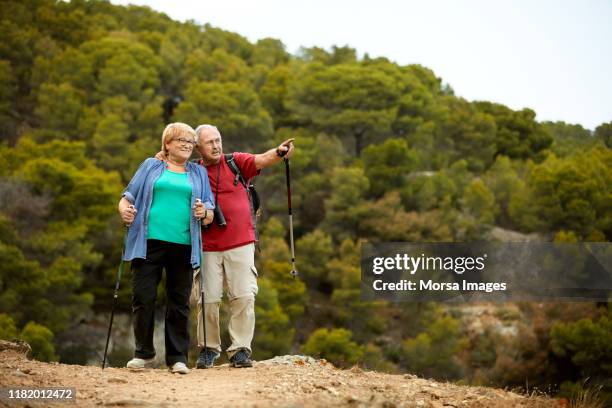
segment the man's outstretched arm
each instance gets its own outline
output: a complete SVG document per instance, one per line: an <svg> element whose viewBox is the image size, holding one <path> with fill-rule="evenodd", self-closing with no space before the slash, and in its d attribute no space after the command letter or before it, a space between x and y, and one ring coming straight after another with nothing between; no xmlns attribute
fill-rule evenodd
<svg viewBox="0 0 612 408"><path fill-rule="evenodd" d="M281 143L278 147L269 150L264 153L258 154L255 155L255 165L258 171L281 161L283 157L290 158L293 153L294 147L293 143L294 139L290 138Z"/></svg>

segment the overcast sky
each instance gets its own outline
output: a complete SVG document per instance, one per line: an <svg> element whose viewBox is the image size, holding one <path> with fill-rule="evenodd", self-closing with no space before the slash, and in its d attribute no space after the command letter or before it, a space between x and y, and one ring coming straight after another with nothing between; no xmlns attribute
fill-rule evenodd
<svg viewBox="0 0 612 408"><path fill-rule="evenodd" d="M504 104L514 109L528 107L537 111L537 119L577 123L591 129L604 122L612 121L612 0L555 1L545 0L482 1L440 0L427 1L385 0L314 0L306 1L274 0L193 0L111 0L115 4L131 4L147 5L181 22L190 19L244 35L252 42L267 37L280 39L293 54L302 46L311 47L349 46L358 50L359 57L366 53L373 57L383 56L402 65L416 63L429 67L455 90L456 94L471 100L488 100Z"/></svg>

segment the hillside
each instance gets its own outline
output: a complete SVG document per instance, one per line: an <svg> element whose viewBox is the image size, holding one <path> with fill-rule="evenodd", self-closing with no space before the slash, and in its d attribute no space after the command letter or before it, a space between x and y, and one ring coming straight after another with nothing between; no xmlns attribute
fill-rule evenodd
<svg viewBox="0 0 612 408"><path fill-rule="evenodd" d="M521 396L515 393L489 388L460 386L421 379L411 375L393 375L363 371L356 367L349 370L339 370L324 360L315 360L309 357L285 356L259 362L251 369L232 369L225 365L208 370L193 370L187 375L170 374L166 369L151 369L136 372L121 368L106 368L38 362L27 358L16 343L0 342L0 381L4 387L70 387L76 389L77 400L75 406L123 406L190 407L203 404L208 407L272 407L277 406L308 407L361 406L384 407L551 407L558 406L555 400ZM46 404L29 401L29 405L24 402L22 406L46 406ZM6 400L0 400L0 406L14 406L19 404L7 405Z"/></svg>
<svg viewBox="0 0 612 408"><path fill-rule="evenodd" d="M358 366L373 370L504 389L540 389L559 398L601 390L602 403L612 407L612 308L599 297L590 302L562 303L546 296L543 303L527 302L494 305L367 301L362 298L362 243L575 242L608 242L612 241L612 121L590 129L563 122L541 122L535 110L462 98L449 79L418 63L403 65L384 57L361 56L351 46L309 47L290 54L281 39L263 38L253 42L237 33L192 20L182 22L147 7L113 5L107 0L0 0L0 339L20 339L32 345L32 359L83 365L96 364L107 334L125 231L116 208L122 192L143 160L159 151L162 131L171 122L218 125L223 138L223 152L261 153L274 148L284 139L295 138L295 153L291 159L291 228L287 214L286 166L268 166L255 181L262 207L258 224L261 252L256 255L258 293L255 305L256 325L252 347L257 360L297 353L324 358L339 367ZM121 367L133 352L131 269L126 264L118 292L109 362ZM558 277L581 275L570 272L574 260L558 268ZM299 277L291 277L291 233ZM221 309L222 339L227 339L227 310ZM157 315L163 317L166 295L159 290ZM409 45L432 46L426 32ZM164 329L156 322L161 344ZM320 389L314 395L332 394ZM196 17L207 22L209 14ZM192 373L207 378L213 374Z"/></svg>

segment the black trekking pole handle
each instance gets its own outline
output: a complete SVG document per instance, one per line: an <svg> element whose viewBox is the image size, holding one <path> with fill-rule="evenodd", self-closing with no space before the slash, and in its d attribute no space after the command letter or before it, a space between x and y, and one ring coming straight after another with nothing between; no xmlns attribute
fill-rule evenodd
<svg viewBox="0 0 612 408"><path fill-rule="evenodd" d="M102 369L104 369L106 365L108 349L109 344L110 340L113 322L114 318L114 314L117 302L120 283L123 273L124 260L125 251L128 235L130 225L126 225L126 230L124 236L123 246L122 250L120 263L117 272L117 277L114 290L112 307L109 325L102 364Z"/></svg>
<svg viewBox="0 0 612 408"><path fill-rule="evenodd" d="M294 279L299 274L295 266L295 253L294 242L293 227L292 214L291 195L290 172L289 158L283 158L285 163L286 177L287 192L288 204L289 228L290 238L291 260L292 267L291 274Z"/></svg>

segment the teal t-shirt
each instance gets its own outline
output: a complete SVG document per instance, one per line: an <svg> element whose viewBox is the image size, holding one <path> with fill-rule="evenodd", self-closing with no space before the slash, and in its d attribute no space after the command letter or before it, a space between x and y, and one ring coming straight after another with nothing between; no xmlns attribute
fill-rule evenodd
<svg viewBox="0 0 612 408"><path fill-rule="evenodd" d="M154 239L168 242L191 245L190 227L192 187L189 182L187 173L177 173L166 169L155 183L153 189L153 197L148 222L147 239Z"/></svg>

